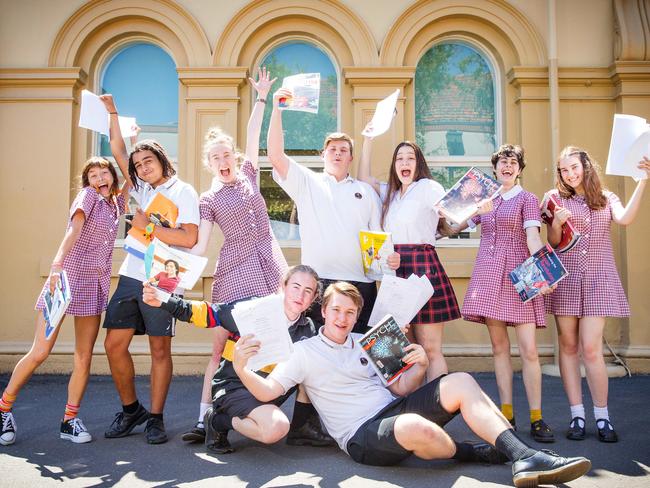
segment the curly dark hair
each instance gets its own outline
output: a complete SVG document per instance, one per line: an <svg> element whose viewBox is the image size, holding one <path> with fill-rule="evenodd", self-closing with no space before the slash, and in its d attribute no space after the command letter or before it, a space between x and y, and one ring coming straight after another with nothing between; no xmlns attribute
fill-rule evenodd
<svg viewBox="0 0 650 488"><path fill-rule="evenodd" d="M128 172L135 190L139 187L137 174L133 157L136 153L147 150L153 153L161 164L162 167L163 177L168 178L175 175L176 171L173 167L165 150L157 141L150 139L140 141L136 144L129 156L129 161Z"/></svg>

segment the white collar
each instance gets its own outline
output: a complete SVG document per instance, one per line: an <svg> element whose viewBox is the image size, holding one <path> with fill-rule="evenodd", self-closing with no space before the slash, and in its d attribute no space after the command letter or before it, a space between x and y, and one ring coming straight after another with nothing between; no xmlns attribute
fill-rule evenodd
<svg viewBox="0 0 650 488"><path fill-rule="evenodd" d="M339 181L332 175L324 171L323 172L322 174L325 179L331 183L337 184L341 184L351 182L355 181L354 180L349 174L344 178L340 181Z"/></svg>
<svg viewBox="0 0 650 488"><path fill-rule="evenodd" d="M347 338L345 343L339 344L331 340L324 335L324 326L321 326L318 332L319 338L327 345L333 349L344 349L342 348L352 349L354 346L354 342L350 333Z"/></svg>
<svg viewBox="0 0 650 488"><path fill-rule="evenodd" d="M143 181L143 184L148 191L155 191L159 189L168 189L175 184L178 180L179 179L175 176L171 176L166 182L159 185L155 188L154 188L148 183Z"/></svg>
<svg viewBox="0 0 650 488"><path fill-rule="evenodd" d="M509 200L515 197L516 196L523 190L521 186L517 184L517 185L513 186L511 189L506 192L501 194L502 199L505 201Z"/></svg>

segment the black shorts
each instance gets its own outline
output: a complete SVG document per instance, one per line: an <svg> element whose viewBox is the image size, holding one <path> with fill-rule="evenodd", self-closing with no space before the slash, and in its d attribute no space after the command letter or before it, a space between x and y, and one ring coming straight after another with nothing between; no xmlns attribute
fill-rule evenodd
<svg viewBox="0 0 650 488"><path fill-rule="evenodd" d="M377 295L377 287L375 282L368 283L364 282L347 281L358 289L362 296L364 301L364 305L360 315L352 331L364 334L368 331L368 323ZM321 303L314 302L309 310L307 314L314 322L320 325L324 325L324 320L321 313ZM324 290L331 284L342 280L320 279Z"/></svg>
<svg viewBox="0 0 650 488"><path fill-rule="evenodd" d="M242 384L242 388L230 390L219 396L214 400L213 405L214 411L218 413L225 413L231 418L237 417L242 418L246 417L256 408L265 405L271 405L280 406L293 394L296 388L292 388L285 394L270 402L263 402L256 399Z"/></svg>
<svg viewBox="0 0 650 488"><path fill-rule="evenodd" d="M396 464L409 457L412 453L400 445L395 438L394 429L395 421L400 414L415 413L442 427L455 417L460 412L449 413L440 405L440 398L439 381L445 376L440 376L405 397L399 398L392 402L360 427L347 443L347 452L354 461L363 464L381 466L387 466Z"/></svg>
<svg viewBox="0 0 650 488"><path fill-rule="evenodd" d="M175 318L167 311L157 307L152 307L142 302L143 286L142 282L126 276L120 276L116 290L110 300L106 312L103 327L107 329L135 329L135 335L141 335L146 334L150 336L175 336Z"/></svg>

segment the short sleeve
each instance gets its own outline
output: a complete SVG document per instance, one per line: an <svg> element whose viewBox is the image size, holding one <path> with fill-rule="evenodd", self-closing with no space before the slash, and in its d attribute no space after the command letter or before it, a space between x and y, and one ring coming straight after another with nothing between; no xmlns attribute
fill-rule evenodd
<svg viewBox="0 0 650 488"><path fill-rule="evenodd" d="M207 192L202 194L199 201L199 207L200 219L208 221L214 223L216 222L216 217L211 200L216 194L211 192Z"/></svg>
<svg viewBox="0 0 650 488"><path fill-rule="evenodd" d="M297 163L291 158L289 158L289 166L286 178L282 179L278 173L274 169L272 174L275 182L296 202L300 199L301 195L308 190L308 186L310 179L316 178L316 174L311 170Z"/></svg>
<svg viewBox="0 0 650 488"><path fill-rule="evenodd" d="M290 358L286 361L277 364L277 365L269 376L271 378L279 383L284 389L285 393L295 385L304 383L306 370L305 350L304 349L303 344L297 343L294 346L294 350Z"/></svg>
<svg viewBox="0 0 650 488"><path fill-rule="evenodd" d="M239 334L239 332L233 317L232 312L234 305L232 304L213 304L211 305L213 313L218 317L220 326L229 332L235 334Z"/></svg>
<svg viewBox="0 0 650 488"><path fill-rule="evenodd" d="M541 217L539 200L536 195L526 192L522 211L523 228L525 229L531 227L541 227Z"/></svg>
<svg viewBox="0 0 650 488"><path fill-rule="evenodd" d="M429 208L433 209L435 205L439 202L446 193L444 189L441 184L432 179L428 179L428 194L431 198L427 201Z"/></svg>
<svg viewBox="0 0 650 488"><path fill-rule="evenodd" d="M379 185L379 195L381 202L384 202L387 196L388 192L388 183L382 182Z"/></svg>
<svg viewBox="0 0 650 488"><path fill-rule="evenodd" d="M94 207L97 203L99 199L97 192L91 187L86 187L79 192L79 193L76 197L70 209L69 218L71 219L78 210L82 211L87 220Z"/></svg>
<svg viewBox="0 0 650 488"><path fill-rule="evenodd" d="M198 196L193 187L186 183L179 195L177 204L179 212L177 220L177 224L192 224L199 225L200 221L200 215L198 201Z"/></svg>
<svg viewBox="0 0 650 488"><path fill-rule="evenodd" d="M122 192L117 195L116 199L118 211L119 216L125 213L126 213L127 203L127 199L124 193Z"/></svg>
<svg viewBox="0 0 650 488"><path fill-rule="evenodd" d="M614 209L615 207L622 206L620 199L617 195L612 192L606 192L605 194L607 199L609 203L611 216L612 220L614 217L614 213L613 215Z"/></svg>
<svg viewBox="0 0 650 488"><path fill-rule="evenodd" d="M475 214L468 222L468 226L470 221L473 225L470 225L470 227L474 228L479 225L480 225L481 221L481 215L479 214Z"/></svg>

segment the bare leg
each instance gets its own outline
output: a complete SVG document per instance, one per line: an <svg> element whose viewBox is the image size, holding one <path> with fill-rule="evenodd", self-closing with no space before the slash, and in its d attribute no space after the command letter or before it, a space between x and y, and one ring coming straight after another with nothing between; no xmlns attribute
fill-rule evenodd
<svg viewBox="0 0 650 488"><path fill-rule="evenodd" d="M429 364L426 375L427 381L431 381L439 376L448 372L448 368L444 357L442 353L442 343L444 324L424 324L413 326L416 342L420 344L424 348L429 360Z"/></svg>
<svg viewBox="0 0 650 488"><path fill-rule="evenodd" d="M137 399L135 388L134 378L135 374L133 361L128 348L133 337L135 329L107 329L107 332L104 344L110 367L113 380L121 401L122 405L128 405L134 403Z"/></svg>
<svg viewBox="0 0 650 488"><path fill-rule="evenodd" d="M536 410L541 409L541 370L536 343L536 326L532 323L520 324L515 327L522 364L522 374L527 396L529 407L532 410Z"/></svg>
<svg viewBox="0 0 650 488"><path fill-rule="evenodd" d="M277 442L284 437L288 433L290 425L289 421L286 416L279 408L274 405L263 405L252 410L248 416L244 418L235 417L232 420L233 427L236 431L249 438L267 444L271 444Z"/></svg>
<svg viewBox="0 0 650 488"><path fill-rule="evenodd" d="M586 372L587 379L593 402L596 407L603 407L607 406L608 398L608 377L603 355L602 343L603 341L603 331L605 323L604 317L582 317L580 321L579 329L580 341Z"/></svg>
<svg viewBox="0 0 650 488"><path fill-rule="evenodd" d="M487 320L488 329L492 345L496 378L499 395L499 399L502 404L513 404L513 373L510 352L510 341L508 335L507 328L504 322L488 319Z"/></svg>
<svg viewBox="0 0 650 488"><path fill-rule="evenodd" d="M219 366L228 335L228 331L220 326L214 329L213 334L212 355L209 361L204 374L203 386L201 400L202 403L210 403L212 400L212 380L215 373Z"/></svg>
<svg viewBox="0 0 650 488"><path fill-rule="evenodd" d="M173 365L171 355L171 337L163 336L149 336L149 342L152 361L150 378L151 386L151 414L157 414L163 412L166 399L173 372Z"/></svg>
<svg viewBox="0 0 650 488"><path fill-rule="evenodd" d="M73 405L80 405L85 392L90 374L90 370L93 353L93 348L99 331L100 319L100 314L95 316L79 317L75 317L75 343L74 364L73 369L68 386L68 394L67 403Z"/></svg>
<svg viewBox="0 0 650 488"><path fill-rule="evenodd" d="M394 432L396 440L401 446L410 451L419 458L430 460L431 459L450 459L455 453L456 449L454 441L449 436L441 427L434 423L417 414L407 413L398 416L395 422Z"/></svg>
<svg viewBox="0 0 650 488"><path fill-rule="evenodd" d="M565 391L570 405L577 405L582 404L582 396L579 353L579 337L578 318L571 316L555 316L558 332L559 354L559 363L561 375Z"/></svg>

